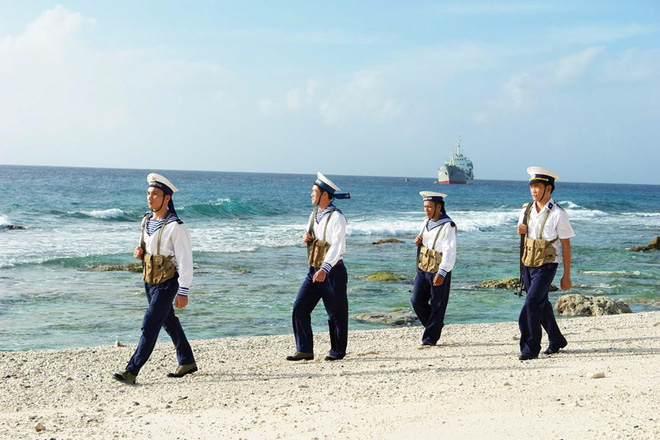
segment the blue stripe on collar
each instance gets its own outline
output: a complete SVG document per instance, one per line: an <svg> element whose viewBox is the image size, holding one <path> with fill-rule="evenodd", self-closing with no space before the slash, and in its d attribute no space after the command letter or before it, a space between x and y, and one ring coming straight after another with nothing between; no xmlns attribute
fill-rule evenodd
<svg viewBox="0 0 660 440"><path fill-rule="evenodd" d="M158 220L149 218L146 223L145 228L148 236L152 236L156 232L160 230L163 226L164 219L160 219ZM167 223L168 224L178 221L178 216L172 215L169 219Z"/></svg>
<svg viewBox="0 0 660 440"><path fill-rule="evenodd" d="M444 224L452 221L451 218L446 215L443 215L438 221L430 219L429 220L426 227L427 231L430 231Z"/></svg>

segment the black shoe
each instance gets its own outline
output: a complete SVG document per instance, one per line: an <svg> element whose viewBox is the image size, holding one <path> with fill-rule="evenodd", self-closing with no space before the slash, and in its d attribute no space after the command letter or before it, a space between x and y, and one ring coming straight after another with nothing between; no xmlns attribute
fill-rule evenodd
<svg viewBox="0 0 660 440"><path fill-rule="evenodd" d="M167 377L174 378L179 378L183 377L188 374L194 373L194 372L198 371L198 369L196 363L191 364L179 365L175 371L174 373L169 373L168 372Z"/></svg>
<svg viewBox="0 0 660 440"><path fill-rule="evenodd" d="M550 346L548 346L548 347L544 352L545 355L549 355L558 353L562 348L566 347L567 343L564 344L564 345L555 349Z"/></svg>
<svg viewBox="0 0 660 440"><path fill-rule="evenodd" d="M433 342L422 342L421 346L436 346L437 343Z"/></svg>
<svg viewBox="0 0 660 440"><path fill-rule="evenodd" d="M524 361L528 360L537 359L538 357L538 355L534 356L530 355L520 355L519 358L519 360Z"/></svg>
<svg viewBox="0 0 660 440"><path fill-rule="evenodd" d="M131 384L131 385L136 383L136 376L131 373L127 370L122 371L124 372L118 373L114 373L113 378L118 381L127 384Z"/></svg>
<svg viewBox="0 0 660 440"><path fill-rule="evenodd" d="M312 353L300 352L295 352L294 354L286 357L286 360L289 361L310 360L314 360L314 354Z"/></svg>
<svg viewBox="0 0 660 440"><path fill-rule="evenodd" d="M332 355L328 354L330 355L325 356L324 360L325 359L327 361L333 361L342 360L343 358L344 357L340 357Z"/></svg>

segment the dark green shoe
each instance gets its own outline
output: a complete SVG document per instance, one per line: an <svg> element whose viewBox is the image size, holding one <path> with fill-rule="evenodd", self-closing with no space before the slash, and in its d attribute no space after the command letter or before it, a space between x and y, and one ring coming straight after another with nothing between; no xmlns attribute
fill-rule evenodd
<svg viewBox="0 0 660 440"><path fill-rule="evenodd" d="M168 372L167 377L175 378L179 378L183 377L188 374L194 373L194 372L198 371L198 369L196 363L191 363L193 364L189 364L179 365L177 368L174 373L169 373Z"/></svg>
<svg viewBox="0 0 660 440"><path fill-rule="evenodd" d="M287 356L286 359L288 361L311 360L315 359L314 358L314 354L312 353L300 352L295 352L294 355Z"/></svg>
<svg viewBox="0 0 660 440"><path fill-rule="evenodd" d="M119 373L114 373L113 378L118 381L127 384L135 384L136 382L136 375L134 375L125 369L123 372Z"/></svg>

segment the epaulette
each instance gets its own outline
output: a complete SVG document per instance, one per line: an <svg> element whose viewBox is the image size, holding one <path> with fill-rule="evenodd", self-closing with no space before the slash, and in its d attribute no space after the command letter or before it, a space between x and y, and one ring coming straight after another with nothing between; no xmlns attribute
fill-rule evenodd
<svg viewBox="0 0 660 440"><path fill-rule="evenodd" d="M530 202L527 202L522 205L523 208L527 208L530 204Z"/></svg>

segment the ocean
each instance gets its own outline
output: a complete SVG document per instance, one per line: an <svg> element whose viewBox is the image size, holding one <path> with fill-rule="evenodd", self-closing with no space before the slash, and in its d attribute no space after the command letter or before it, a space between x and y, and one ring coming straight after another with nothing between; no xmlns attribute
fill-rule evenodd
<svg viewBox="0 0 660 440"><path fill-rule="evenodd" d="M0 166L0 351L81 347L137 342L146 301L140 275L129 271L103 271L98 268L133 263L132 251L139 241L140 220L146 211L146 175L153 171L162 173L181 189L174 197L176 209L191 234L195 268L189 306L177 312L190 339L281 334L291 334L291 306L306 272L306 250L300 239L312 208L308 199L315 174L303 175L151 170ZM416 249L412 241L424 221L420 190L435 190L447 193L446 210L458 226L458 254L446 318L446 324L516 321L523 300L510 291L479 287L484 280L518 276L518 237L515 232L519 209L530 197L523 169L520 181L475 180L473 185L435 185L433 179L328 175L353 198L334 202L349 220L345 262L349 276L349 314L386 312L408 307L413 282ZM658 251L630 253L629 248L648 244L660 231L660 187L656 185L632 185L559 182L553 198L567 211L577 235L573 240L572 293L609 296L628 302L634 312L660 309ZM387 283L367 281L365 276L376 271L390 271L404 278L400 281ZM325 312L321 302L312 316L315 332L328 332ZM351 319L348 330L383 327ZM376 245L374 241L395 237L402 242ZM563 293L551 292L551 302ZM554 284L559 285L561 266ZM162 331L161 342L169 339Z"/></svg>

